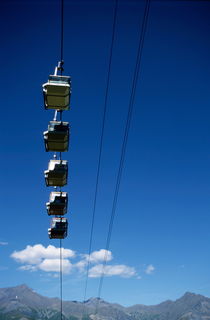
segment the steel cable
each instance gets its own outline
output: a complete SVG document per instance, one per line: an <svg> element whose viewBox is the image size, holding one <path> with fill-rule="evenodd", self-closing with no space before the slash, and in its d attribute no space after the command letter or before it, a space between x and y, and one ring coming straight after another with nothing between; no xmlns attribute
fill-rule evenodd
<svg viewBox="0 0 210 320"><path fill-rule="evenodd" d="M92 215L91 225L90 236L88 252L88 257L86 273L85 286L83 302L84 303L83 312L83 317L85 314L85 304L87 292L88 281L90 265L90 255L92 250L93 234L95 218L97 200L98 192L99 179L100 173L101 164L101 160L103 145L104 133L105 123L107 108L108 95L110 86L110 79L112 60L114 43L116 31L117 12L118 8L118 0L115 0L114 11L113 23L112 28L112 33L110 51L108 67L105 94L103 113L102 124L100 139L99 150L98 163L97 168L96 179L94 197Z"/></svg>
<svg viewBox="0 0 210 320"><path fill-rule="evenodd" d="M60 46L61 53L60 51L61 56L61 60L60 60L62 64L63 58L63 54L64 38L64 0L61 0L61 33L60 37L61 41ZM61 71L62 73L62 70Z"/></svg>
<svg viewBox="0 0 210 320"><path fill-rule="evenodd" d="M100 299L102 290L105 273L106 263L107 265L108 251L110 246L110 242L113 228L114 220L116 212L117 203L119 191L121 180L124 164L127 143L130 127L133 110L135 96L137 83L140 70L140 68L144 43L148 19L150 4L150 0L146 0L143 19L140 30L139 42L136 61L134 73L130 98L124 134L123 141L121 149L120 163L119 164L117 177L114 195L111 213L108 231L106 243L106 249L102 269L102 271L99 283L98 293L97 297L98 297L95 310L95 316L98 312L100 303Z"/></svg>
<svg viewBox="0 0 210 320"><path fill-rule="evenodd" d="M61 31L60 36L60 73L62 76L63 69L63 65L64 61L63 60L63 55L64 37L64 0L60 0L60 5L61 13L60 11L61 19L61 23L60 27ZM63 314L62 316L63 310L63 276L62 255L62 239L60 239L60 319L62 320L63 318ZM60 113L60 121L62 121L62 110L58 113ZM61 161L62 159L62 154L63 153L59 152L59 157ZM62 192L61 188L60 187L60 192Z"/></svg>
<svg viewBox="0 0 210 320"><path fill-rule="evenodd" d="M63 277L62 272L62 239L60 239L60 319L62 320L63 299L62 300L63 290L62 286L63 288L62 277Z"/></svg>

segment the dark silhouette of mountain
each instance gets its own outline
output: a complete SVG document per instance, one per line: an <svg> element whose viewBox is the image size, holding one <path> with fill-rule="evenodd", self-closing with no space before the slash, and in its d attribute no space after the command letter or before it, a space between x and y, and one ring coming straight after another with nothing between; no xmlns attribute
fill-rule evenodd
<svg viewBox="0 0 210 320"><path fill-rule="evenodd" d="M157 305L149 306L142 305L140 304L129 307L124 307L118 304L112 304L98 298L91 298L84 302L70 301L63 301L63 320L149 320L210 320L210 299L201 295L188 292L175 301L166 301ZM0 320L60 320L60 300L57 298L50 298L41 296L25 285L21 285L14 287L0 289ZM99 306L97 314L95 311L98 305ZM85 314L83 318L81 316Z"/></svg>

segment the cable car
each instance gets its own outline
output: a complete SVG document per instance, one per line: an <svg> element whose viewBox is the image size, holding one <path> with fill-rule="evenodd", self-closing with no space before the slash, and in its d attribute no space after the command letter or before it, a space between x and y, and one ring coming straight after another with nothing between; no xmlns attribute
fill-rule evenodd
<svg viewBox="0 0 210 320"><path fill-rule="evenodd" d="M48 165L48 170L46 170L44 171L46 186L63 186L67 184L68 172L68 161L64 160L50 160L49 164Z"/></svg>
<svg viewBox="0 0 210 320"><path fill-rule="evenodd" d="M70 77L68 76L54 75L50 75L47 83L42 84L43 89L44 101L45 109L56 109L60 111L69 109L71 90L71 84Z"/></svg>
<svg viewBox="0 0 210 320"><path fill-rule="evenodd" d="M68 122L56 121L50 121L48 127L48 131L43 131L45 147L46 151L52 151L63 152L68 150L69 140L69 124Z"/></svg>
<svg viewBox="0 0 210 320"><path fill-rule="evenodd" d="M50 239L63 239L67 237L68 223L67 219L66 218L62 218L54 217L56 218L52 218L51 223L51 228L48 229L48 234Z"/></svg>
<svg viewBox="0 0 210 320"><path fill-rule="evenodd" d="M51 192L50 195L49 202L46 203L46 207L47 209L48 215L63 215L67 213L68 200L68 196L67 192Z"/></svg>

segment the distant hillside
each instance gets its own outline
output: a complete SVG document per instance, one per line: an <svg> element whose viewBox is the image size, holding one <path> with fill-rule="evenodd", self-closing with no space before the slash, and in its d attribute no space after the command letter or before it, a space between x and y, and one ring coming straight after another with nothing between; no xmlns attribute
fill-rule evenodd
<svg viewBox="0 0 210 320"><path fill-rule="evenodd" d="M166 301L160 304L152 306L139 305L135 305L127 308L117 304L112 304L100 299L100 301L96 298L91 298L84 303L73 301L63 301L63 320L81 320L81 317L85 309L86 315L82 320L210 320L210 299L201 295L187 292L186 294L176 301ZM57 298L50 298L44 297L36 293L25 285L19 285L21 286L0 289L0 320L60 320L60 300ZM95 308L99 301L99 312L95 316Z"/></svg>

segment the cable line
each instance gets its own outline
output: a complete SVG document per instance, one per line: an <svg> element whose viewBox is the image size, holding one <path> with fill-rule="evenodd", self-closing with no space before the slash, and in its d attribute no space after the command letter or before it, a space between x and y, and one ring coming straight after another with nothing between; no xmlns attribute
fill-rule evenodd
<svg viewBox="0 0 210 320"><path fill-rule="evenodd" d="M60 0L60 45L60 60L55 70L56 76L57 74L57 72L60 71L61 76L62 76L64 60L63 61L63 56L64 36L64 0ZM63 318L62 311L63 313L63 279L62 260L62 239L60 239L60 319L62 320ZM62 110L59 110L60 120L61 122L62 120ZM59 160L62 160L62 154L63 153L59 152ZM57 110L55 110L55 114L54 119L55 121L57 117ZM62 190L60 186L60 188L60 193Z"/></svg>
<svg viewBox="0 0 210 320"><path fill-rule="evenodd" d="M68 192L62 192L62 188L67 184L68 178L68 160L62 160L62 152L68 151L69 143L69 122L62 122L62 112L65 110L69 110L71 93L71 76L62 76L64 62L63 58L64 52L64 0L59 0L60 16L60 29L59 44L59 56L60 60L55 68L54 74L49 76L48 81L42 85L44 101L44 106L46 110L52 109L55 110L53 120L48 123L48 130L43 132L45 147L45 151L54 151L53 159L48 162L48 170L44 171L46 187L54 187L54 191L50 193L49 202L46 203L47 212L49 216L54 216L51 221L51 226L48 230L48 235L50 239L60 239L60 255L59 259L60 265L60 319L62 320L63 316L63 274L62 239L67 238L68 222L67 218L62 217L67 213L68 203ZM60 121L57 120L58 116L58 112Z"/></svg>
<svg viewBox="0 0 210 320"><path fill-rule="evenodd" d="M114 10L114 14L112 28L112 33L110 49L109 61L108 65L107 76L105 92L104 107L103 112L102 125L100 138L99 151L98 161L97 168L96 179L94 197L92 215L92 217L90 235L88 254L88 257L86 273L85 286L83 302L83 304L86 300L88 281L90 265L90 255L92 250L93 234L95 218L96 208L97 199L98 193L98 189L100 172L101 164L101 160L103 145L104 133L105 123L107 108L108 95L110 86L110 77L112 61L114 43L116 32L117 11L118 9L118 0L115 0ZM84 304L83 313L83 317L85 314L85 306Z"/></svg>
<svg viewBox="0 0 210 320"><path fill-rule="evenodd" d="M63 44L64 40L63 42L64 38L64 0L61 0L61 33L60 37L61 41L60 46L61 53L61 57L60 61L63 62ZM61 69L61 75L62 73L63 69L62 71Z"/></svg>
<svg viewBox="0 0 210 320"><path fill-rule="evenodd" d="M61 2L61 31L60 40L61 38L60 47L60 51L61 49L60 56L60 63L59 68L60 66L60 70L61 76L64 69L63 68L64 61L63 60L63 55L64 37L64 0L60 0ZM62 314L63 308L63 277L62 258L62 239L60 239L60 319L62 320L63 318ZM60 110L60 121L62 121L62 110ZM60 161L62 158L62 154L60 151L59 155ZM61 192L61 187L60 190Z"/></svg>
<svg viewBox="0 0 210 320"><path fill-rule="evenodd" d="M121 154L120 159L117 176L116 184L114 194L110 219L107 237L106 244L106 250L103 263L101 276L100 279L97 298L99 298L96 305L95 316L98 312L103 284L105 274L105 270L107 262L108 254L113 227L117 204L119 192L123 169L127 144L131 121L135 97L138 78L140 70L141 62L146 30L148 21L149 10L150 6L150 0L146 0L143 19L140 30L139 42L136 61L132 84L131 94L130 97L128 110L125 128L122 146L121 149Z"/></svg>
<svg viewBox="0 0 210 320"><path fill-rule="evenodd" d="M62 239L60 239L60 314L61 318L60 316L61 320L62 320L62 316L63 302L62 296L63 290L62 275L63 277L62 272Z"/></svg>

